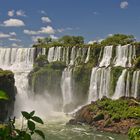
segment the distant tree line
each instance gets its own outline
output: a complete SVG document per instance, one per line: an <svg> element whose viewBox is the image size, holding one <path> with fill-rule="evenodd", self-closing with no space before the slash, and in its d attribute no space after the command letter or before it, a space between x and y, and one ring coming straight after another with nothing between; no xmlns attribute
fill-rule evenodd
<svg viewBox="0 0 140 140"><path fill-rule="evenodd" d="M132 35L117 34L113 34L115 35L110 36L103 40L104 41L98 42L99 41L92 43L94 44L86 44L83 36L71 36L67 35L62 37L58 39L52 39L51 37L47 37L42 39L40 38L38 39L36 44L33 45L33 47L44 47L48 48L46 47L59 46L90 46L88 45L92 46L96 46L94 47L101 46L113 45L115 46L119 44L122 45L136 43L136 44L140 44L140 43L136 42L136 40L134 36Z"/></svg>

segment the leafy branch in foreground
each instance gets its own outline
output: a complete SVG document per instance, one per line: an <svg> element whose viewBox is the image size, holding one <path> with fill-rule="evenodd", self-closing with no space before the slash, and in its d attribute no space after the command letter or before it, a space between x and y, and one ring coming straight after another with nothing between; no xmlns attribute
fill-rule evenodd
<svg viewBox="0 0 140 140"><path fill-rule="evenodd" d="M45 135L44 134L41 130L37 129L36 128L36 123L43 124L43 123L42 119L37 116L33 115L35 114L35 111L30 112L30 113L23 111L22 112L23 120L22 124L21 129L17 129L15 126L15 118L11 120L10 118L8 122L3 128L0 128L0 140L32 140L32 136L35 134L37 134L41 137L43 138L41 139L45 139ZM24 125L24 122L26 122L26 125Z"/></svg>

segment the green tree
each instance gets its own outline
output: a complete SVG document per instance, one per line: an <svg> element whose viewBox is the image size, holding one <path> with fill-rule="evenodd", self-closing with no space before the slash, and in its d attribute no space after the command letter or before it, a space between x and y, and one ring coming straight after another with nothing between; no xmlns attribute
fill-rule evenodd
<svg viewBox="0 0 140 140"><path fill-rule="evenodd" d="M110 45L119 45L117 44L123 45L133 43L135 40L134 36L132 35L116 34L112 35L114 36L110 36L106 38L106 39L101 42L101 43L103 46Z"/></svg>
<svg viewBox="0 0 140 140"><path fill-rule="evenodd" d="M65 44L73 46L72 45L74 46L75 45L80 45L84 44L84 37L80 36L71 36L65 35L67 36L63 36L63 37L59 39L59 42L65 45Z"/></svg>
<svg viewBox="0 0 140 140"><path fill-rule="evenodd" d="M53 39L51 37L47 37L45 38L44 39L44 43L48 44L53 42Z"/></svg>

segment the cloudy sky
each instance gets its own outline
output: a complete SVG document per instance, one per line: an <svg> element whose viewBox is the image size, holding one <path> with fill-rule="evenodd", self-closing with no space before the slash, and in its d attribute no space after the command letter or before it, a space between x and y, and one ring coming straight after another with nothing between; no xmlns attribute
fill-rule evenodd
<svg viewBox="0 0 140 140"><path fill-rule="evenodd" d="M86 42L93 40L97 40L102 39L112 34L116 33L133 34L137 40L140 40L140 0L0 0L0 46L7 47L29 47L35 42L38 37L40 38L50 36L56 39L64 35L80 35L85 37Z"/></svg>

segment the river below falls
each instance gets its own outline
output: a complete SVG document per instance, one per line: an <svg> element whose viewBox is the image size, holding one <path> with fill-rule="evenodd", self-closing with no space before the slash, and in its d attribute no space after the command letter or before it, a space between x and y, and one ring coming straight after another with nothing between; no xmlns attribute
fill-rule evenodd
<svg viewBox="0 0 140 140"><path fill-rule="evenodd" d="M45 133L46 139L47 140L128 140L128 137L125 135L121 135L110 133L101 132L97 131L89 126L85 125L66 125L66 124L70 118L71 117L66 116L62 115L64 116L57 116L49 118L46 120L44 125L39 126L39 130L40 129ZM38 136L34 136L33 140L41 140Z"/></svg>

